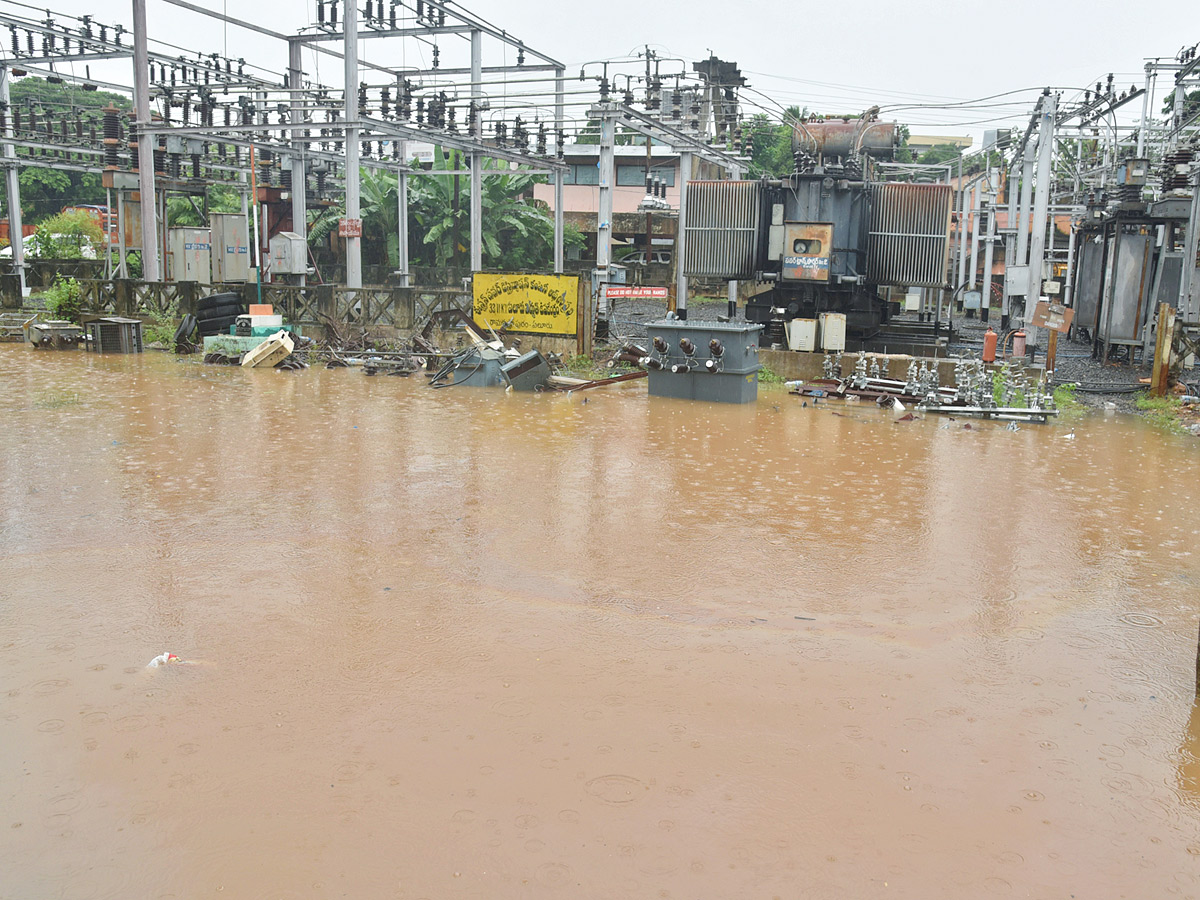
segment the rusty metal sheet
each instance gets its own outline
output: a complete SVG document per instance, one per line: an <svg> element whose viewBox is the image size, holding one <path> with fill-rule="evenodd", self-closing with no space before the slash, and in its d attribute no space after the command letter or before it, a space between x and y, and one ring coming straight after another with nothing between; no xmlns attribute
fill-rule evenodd
<svg viewBox="0 0 1200 900"><path fill-rule="evenodd" d="M802 150L814 156L837 157L848 157L864 152L876 158L890 158L896 145L896 124L892 122L866 121L859 119L797 123L793 128L793 150Z"/></svg>
<svg viewBox="0 0 1200 900"><path fill-rule="evenodd" d="M825 282L830 281L830 266L833 243L833 225L822 223L786 223L785 229L784 251L781 276L786 280Z"/></svg>

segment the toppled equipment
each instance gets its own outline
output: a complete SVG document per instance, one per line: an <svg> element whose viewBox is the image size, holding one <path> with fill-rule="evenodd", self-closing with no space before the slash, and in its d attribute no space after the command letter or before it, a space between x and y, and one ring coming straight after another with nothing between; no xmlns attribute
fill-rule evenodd
<svg viewBox="0 0 1200 900"><path fill-rule="evenodd" d="M25 330L26 325L32 325L39 317L37 313L31 314L23 312L15 313L0 313L0 342L27 342Z"/></svg>
<svg viewBox="0 0 1200 900"><path fill-rule="evenodd" d="M539 350L535 349L502 366L501 372L508 386L517 391L539 391L545 389L552 374L550 365Z"/></svg>
<svg viewBox="0 0 1200 900"><path fill-rule="evenodd" d="M490 387L499 386L504 383L502 370L505 352L489 346L472 346L456 354L431 377L429 385L436 388L467 385L479 387Z"/></svg>
<svg viewBox="0 0 1200 900"><path fill-rule="evenodd" d="M260 367L267 368L274 367L281 363L293 352L295 345L293 338L289 332L281 330L244 354L241 363L242 368L253 368Z"/></svg>
<svg viewBox="0 0 1200 900"><path fill-rule="evenodd" d="M52 320L44 322L30 321L24 328L26 340L30 346L39 349L61 350L76 349L83 340L83 328L68 321Z"/></svg>
<svg viewBox="0 0 1200 900"><path fill-rule="evenodd" d="M430 379L430 386L437 388L458 385L490 387L504 386L523 391L537 391L546 389L551 374L550 365L537 349L521 355L516 346L507 349L493 328L487 332L469 316L457 309L434 314L424 330L421 341L429 348L429 334L435 318L460 322L464 325L472 345L452 356ZM430 353L428 359L439 358L440 354Z"/></svg>
<svg viewBox="0 0 1200 900"><path fill-rule="evenodd" d="M126 354L143 352L142 322L138 319L119 317L106 317L90 321L86 325L86 349L93 352Z"/></svg>

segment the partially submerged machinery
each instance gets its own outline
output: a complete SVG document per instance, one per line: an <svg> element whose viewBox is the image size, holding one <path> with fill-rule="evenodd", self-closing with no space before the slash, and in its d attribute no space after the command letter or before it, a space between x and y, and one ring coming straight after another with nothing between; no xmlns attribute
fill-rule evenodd
<svg viewBox="0 0 1200 900"><path fill-rule="evenodd" d="M891 308L881 288L947 288L953 189L950 184L886 182L875 179L875 161L893 157L897 138L897 124L878 121L873 110L858 119L796 122L793 129L794 174L781 180L690 182L687 187L684 272L691 277L754 281L771 285L746 303L746 319L767 326L765 342L780 342L785 323L795 318L817 319L822 312L845 313L851 341L864 348L884 338Z"/></svg>

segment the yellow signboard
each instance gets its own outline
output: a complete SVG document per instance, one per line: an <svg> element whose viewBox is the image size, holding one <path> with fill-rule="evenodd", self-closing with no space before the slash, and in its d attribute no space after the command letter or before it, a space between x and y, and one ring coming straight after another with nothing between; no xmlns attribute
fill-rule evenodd
<svg viewBox="0 0 1200 900"><path fill-rule="evenodd" d="M509 331L554 335L576 335L577 325L578 276L476 273L473 278L473 316L480 324L498 329L506 325Z"/></svg>

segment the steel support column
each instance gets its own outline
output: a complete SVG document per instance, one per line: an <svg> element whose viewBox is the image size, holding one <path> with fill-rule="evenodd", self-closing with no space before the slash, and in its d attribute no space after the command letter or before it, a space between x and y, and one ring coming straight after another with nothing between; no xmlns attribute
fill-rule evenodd
<svg viewBox="0 0 1200 900"><path fill-rule="evenodd" d="M738 296L738 283L735 279L728 282L727 303L727 313L731 321L733 320L736 315L737 302ZM734 166L729 169L730 179L736 181L742 179L742 170L738 167Z"/></svg>
<svg viewBox="0 0 1200 900"><path fill-rule="evenodd" d="M1033 192L1033 177L1036 151L1036 147L1032 142L1028 142L1021 166L1021 180L1017 213L1017 235L1016 264L1021 267L1027 264L1029 257L1030 225L1030 214Z"/></svg>
<svg viewBox="0 0 1200 900"><path fill-rule="evenodd" d="M994 260L994 248L996 232L996 217L995 213L998 185L998 169L996 183L993 187L993 191L987 195L987 221L986 238L981 288L982 294L981 298L980 317L982 322L988 322L990 318L990 303L992 284L992 271Z"/></svg>
<svg viewBox="0 0 1200 900"><path fill-rule="evenodd" d="M1143 97L1143 103L1138 134L1137 155L1140 159L1144 155L1146 144L1145 138L1148 121L1152 82L1152 76L1155 66L1153 61L1145 63L1145 85Z"/></svg>
<svg viewBox="0 0 1200 900"><path fill-rule="evenodd" d="M25 297L27 290L25 272L23 237L23 226L20 199L19 170L15 164L9 164L5 173L8 210L10 243L12 250L13 268L18 277L21 297ZM11 109L10 94L10 77L9 68L0 66L0 101L5 109ZM4 135L6 139L3 154L6 159L15 159L16 153L15 148L10 142L14 135L11 113L5 117Z"/></svg>
<svg viewBox="0 0 1200 900"><path fill-rule="evenodd" d="M980 228L981 210L983 199L983 181L976 181L972 194L972 203L971 207L972 219L971 240L967 281L970 290L974 290L978 283L977 279L978 253L980 237Z"/></svg>
<svg viewBox="0 0 1200 900"><path fill-rule="evenodd" d="M603 286L608 283L610 276L613 206L613 186L615 179L615 114L609 113L602 116L599 153L596 267L601 285L601 292L597 306L600 318L608 319L608 305Z"/></svg>
<svg viewBox="0 0 1200 900"><path fill-rule="evenodd" d="M1047 225L1050 200L1053 184L1051 167L1054 144L1056 98L1054 94L1046 94L1044 98L1039 129L1036 193L1030 238L1029 277L1024 316L1024 321L1030 345L1037 344L1037 332L1030 324L1036 303L1041 294L1044 269Z"/></svg>
<svg viewBox="0 0 1200 900"><path fill-rule="evenodd" d="M358 10L356 2L349 2L344 5L344 20L345 39L344 43L345 117L346 122L345 137L346 158L345 169L345 215L347 219L361 222L360 179L360 140L359 111L357 105L358 71ZM346 286L352 288L362 288L362 237L346 237Z"/></svg>
<svg viewBox="0 0 1200 900"><path fill-rule="evenodd" d="M1063 301L1064 305L1069 307L1073 306L1073 295L1074 265L1076 249L1076 238L1075 215L1073 212L1069 235Z"/></svg>
<svg viewBox="0 0 1200 900"><path fill-rule="evenodd" d="M564 270L564 172L557 168L554 173L554 248L554 274L562 274ZM562 160L565 149L557 144L564 136L564 98L565 90L563 69L557 69L555 80L555 99L556 155Z"/></svg>
<svg viewBox="0 0 1200 900"><path fill-rule="evenodd" d="M692 152L680 152L680 195L677 225L675 266L676 272L676 311L681 319L687 319L688 279L685 273L686 249L687 186L692 174Z"/></svg>
<svg viewBox="0 0 1200 900"><path fill-rule="evenodd" d="M142 276L144 281L155 282L161 281L157 234L158 226L153 148L156 138L146 136L141 129L151 125L148 40L146 17L146 0L133 0L133 30L134 34L133 75L133 89L136 120L139 130L139 184L141 219Z"/></svg>
<svg viewBox="0 0 1200 900"><path fill-rule="evenodd" d="M1200 298L1196 289L1196 259L1200 246L1200 168L1200 162L1193 163L1192 176L1192 201L1185 242L1183 269L1178 305L1179 310L1184 311L1184 321L1194 322L1200 319Z"/></svg>
<svg viewBox="0 0 1200 900"><path fill-rule="evenodd" d="M470 268L473 274L483 269L482 257L483 253L482 238L482 208L483 158L478 152L472 152L469 157L470 162L469 193ZM479 108L482 98L482 33L478 30L472 30L470 38L471 70L471 97L477 107L473 133L477 139L482 137L482 114Z"/></svg>
<svg viewBox="0 0 1200 900"><path fill-rule="evenodd" d="M308 151L303 141L293 140L291 170L292 188L292 231L304 238L306 249L308 236L307 221L307 193L305 155ZM288 75L291 92L290 120L295 125L302 124L302 110L298 92L301 86L303 78L301 54L301 44L296 41L289 41L289 60ZM300 284L305 286L307 279L306 274L300 274ZM299 137L299 133L293 130L292 135L293 139Z"/></svg>
<svg viewBox="0 0 1200 900"><path fill-rule="evenodd" d="M961 152L958 161L958 227L957 231L958 257L958 275L956 285L961 304L961 291L965 288L966 280L966 234L967 222L966 211L967 203L966 192L962 174L962 157Z"/></svg>
<svg viewBox="0 0 1200 900"><path fill-rule="evenodd" d="M404 167L397 171L397 222L398 254L397 260L399 284L402 288L410 286L409 232L408 225L408 176ZM406 166L408 161L406 156L407 146L406 141L399 141L401 163Z"/></svg>

